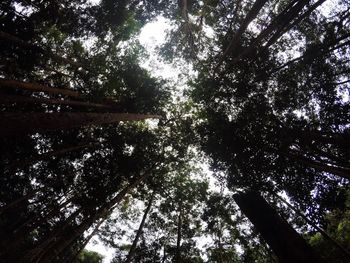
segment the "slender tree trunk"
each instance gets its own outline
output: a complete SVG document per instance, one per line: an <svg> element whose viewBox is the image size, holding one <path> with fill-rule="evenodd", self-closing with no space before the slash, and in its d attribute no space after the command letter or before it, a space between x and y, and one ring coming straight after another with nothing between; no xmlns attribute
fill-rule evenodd
<svg viewBox="0 0 350 263"><path fill-rule="evenodd" d="M55 157L62 156L66 154L78 151L85 149L92 148L96 147L100 145L100 143L90 143L82 145L68 147L63 149L56 150L41 154L23 160L19 160L12 163L8 166L6 168L7 170L12 171L16 169L21 168L21 169L37 162L50 159L50 158Z"/></svg>
<svg viewBox="0 0 350 263"><path fill-rule="evenodd" d="M68 258L64 259L65 258L60 258L60 261L61 263L64 262L70 263L75 261L75 260L78 256L83 250L92 238L93 236L97 234L98 231L100 226L103 224L104 220L100 220L94 228L92 232L86 237L82 243L83 244L78 245L78 247L75 253L72 253Z"/></svg>
<svg viewBox="0 0 350 263"><path fill-rule="evenodd" d="M142 220L140 224L134 240L127 256L125 263L130 263L134 255L137 244L143 230L144 225L149 212L151 208L155 193L154 191L148 203L148 205L144 213Z"/></svg>
<svg viewBox="0 0 350 263"><path fill-rule="evenodd" d="M301 211L297 209L284 199L281 197L276 193L271 191L271 193L286 205L292 210L299 216L302 218L311 226L316 230L321 233L323 237L329 241L336 247L340 250L344 258L344 262L350 262L350 252L348 251L334 239L323 229L316 224L305 216Z"/></svg>
<svg viewBox="0 0 350 263"><path fill-rule="evenodd" d="M132 114L126 113L89 113L81 112L69 113L67 112L61 113L10 113L0 113L0 136L8 136L26 133L44 132L46 131L62 129L68 129L82 126L108 124L123 121L135 121L144 120L150 118L159 118L159 116L153 115Z"/></svg>
<svg viewBox="0 0 350 263"><path fill-rule="evenodd" d="M25 201L26 201L32 197L42 189L35 189L37 190L33 190L19 198L1 207L0 208L0 216L6 211L9 209L15 208L17 206L21 203Z"/></svg>
<svg viewBox="0 0 350 263"><path fill-rule="evenodd" d="M259 194L251 192L247 192L234 195L234 199L243 212L249 219L255 227L272 249L279 259L281 263L322 263L326 261L319 257L299 234L283 219L275 211Z"/></svg>
<svg viewBox="0 0 350 263"><path fill-rule="evenodd" d="M309 16L311 16L309 15L327 0L320 0L315 3L303 14L295 21L292 23L286 28L281 27L277 32L275 32L273 36L272 36L264 47L267 48L271 46L273 44L284 34L290 30L295 26L297 25L303 20Z"/></svg>
<svg viewBox="0 0 350 263"><path fill-rule="evenodd" d="M79 208L68 217L65 221L63 225L58 228L58 227L50 234L39 244L35 248L30 250L25 253L24 254L20 262L22 263L33 262L39 262L38 259L39 259L44 255L47 250L46 249L47 247L51 247L56 241L57 237L63 235L61 234L65 233L68 227L75 218L80 214L83 209Z"/></svg>
<svg viewBox="0 0 350 263"><path fill-rule="evenodd" d="M71 65L75 68L79 69L83 67L83 65L82 64L63 57L57 55L52 52L51 50L43 48L39 46L25 41L17 37L2 31L0 31L0 39L7 42L23 48L30 49L41 53L51 58L57 62Z"/></svg>
<svg viewBox="0 0 350 263"><path fill-rule="evenodd" d="M55 105L65 105L75 107L75 106L80 107L92 108L101 109L116 109L116 107L112 105L94 103L78 101L68 100L52 99L40 98L30 97L11 95L5 95L1 94L0 101L7 104L18 103L38 104Z"/></svg>
<svg viewBox="0 0 350 263"><path fill-rule="evenodd" d="M222 64L225 59L226 59L227 55L231 53L231 51L236 50L240 43L240 41L241 37L246 30L249 25L256 17L267 1L268 0L256 0L253 5L252 7L245 17L236 33L235 33L227 47L223 53L220 60L219 61L216 66L216 70Z"/></svg>
<svg viewBox="0 0 350 263"><path fill-rule="evenodd" d="M127 186L122 190L113 198L108 202L98 209L94 215L92 215L83 221L81 224L70 231L68 233L62 232L58 235L55 235L57 241L54 243L47 246L43 249L43 253L37 256L35 262L40 263L45 263L54 258L81 236L85 231L89 229L92 224L96 221L100 219L105 220L113 211L115 205L120 203L127 194L148 177L151 173L156 164L154 164L141 176Z"/></svg>
<svg viewBox="0 0 350 263"><path fill-rule="evenodd" d="M313 141L325 144L331 144L336 146L340 148L345 148L350 149L350 135L338 133L326 133L319 131L302 131L292 130L292 132L298 136L298 137L304 141L309 141L310 143L313 139Z"/></svg>
<svg viewBox="0 0 350 263"><path fill-rule="evenodd" d="M326 54L350 44L350 41L346 41L343 43L336 46L336 44L345 39L349 37L350 35L349 33L347 33L330 44L325 47L321 47L319 48L319 52L313 52L307 51L302 55L291 60L285 63L269 72L268 75L270 76L275 73L301 60L305 59L312 60L320 54ZM315 49L311 50L314 51Z"/></svg>
<svg viewBox="0 0 350 263"><path fill-rule="evenodd" d="M83 99L83 95L76 91L70 89L62 88L55 88L40 84L36 83L23 82L15 80L0 79L0 87L3 87L15 89L21 89L30 91L35 92L42 92L52 94L58 94L75 98Z"/></svg>
<svg viewBox="0 0 350 263"><path fill-rule="evenodd" d="M348 169L340 167L330 166L326 164L316 161L312 160L297 153L295 155L295 151L293 149L292 153L286 153L285 155L304 164L305 165L316 170L320 172L325 172L350 180L350 169Z"/></svg>
<svg viewBox="0 0 350 263"><path fill-rule="evenodd" d="M177 234L177 243L176 248L175 263L181 263L181 249L182 231L182 219L183 221L182 215L183 211L182 210L182 201L180 201L179 206L178 217Z"/></svg>
<svg viewBox="0 0 350 263"><path fill-rule="evenodd" d="M286 9L273 20L270 25L259 34L254 41L249 47L244 50L237 56L233 59L233 62L237 62L239 59L248 55L267 37L268 37L271 33L279 28L281 24L286 25L287 25L293 20L309 1L310 0L300 0L287 11Z"/></svg>
<svg viewBox="0 0 350 263"><path fill-rule="evenodd" d="M319 156L325 157L326 158L331 162L336 165L340 167L344 167L345 168L350 169L350 162L343 159L329 152L327 152L314 146L315 145L310 145L309 148L313 151Z"/></svg>
<svg viewBox="0 0 350 263"><path fill-rule="evenodd" d="M221 238L222 238L221 227L220 227L218 235L218 246L219 258L219 262L217 263L224 263L223 258L223 250Z"/></svg>

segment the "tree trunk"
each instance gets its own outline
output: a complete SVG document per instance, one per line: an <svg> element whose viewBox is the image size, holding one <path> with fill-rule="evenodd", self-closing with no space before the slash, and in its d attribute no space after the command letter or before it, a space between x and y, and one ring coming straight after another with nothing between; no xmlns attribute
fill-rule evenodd
<svg viewBox="0 0 350 263"><path fill-rule="evenodd" d="M264 48L268 48L269 47L277 41L280 37L291 29L296 25L297 25L303 20L309 16L312 12L326 1L327 0L320 0L315 3L303 14L295 21L292 23L286 28L281 27L277 32L275 32L273 36L272 36L264 47Z"/></svg>
<svg viewBox="0 0 350 263"><path fill-rule="evenodd" d="M54 157L60 156L77 151L85 149L97 147L101 143L90 143L88 144L81 145L75 146L73 146L58 150L54 150L46 153L36 155L36 156L22 160L18 160L12 163L8 166L7 165L6 170L10 171L10 172L16 169L21 168L27 167L29 165L36 163L36 162L46 160L51 158Z"/></svg>
<svg viewBox="0 0 350 263"><path fill-rule="evenodd" d="M38 261L47 251L48 246L49 248L53 246L56 242L58 236L60 236L64 233L65 233L68 227L75 218L81 213L83 209L79 208L74 212L65 220L64 224L55 230L50 234L39 244L35 248L30 250L25 253L20 262L22 263L31 262L40 262Z"/></svg>
<svg viewBox="0 0 350 263"><path fill-rule="evenodd" d="M295 151L290 150L290 151L291 152L283 154L290 158L294 159L299 162L303 164L320 172L325 172L341 177L345 179L350 180L350 169L342 168L343 167L330 166L326 164L316 161L310 159L300 154L299 154Z"/></svg>
<svg viewBox="0 0 350 263"><path fill-rule="evenodd" d="M53 99L41 98L30 97L11 95L5 95L1 94L0 101L3 103L9 104L16 103L39 104L54 105L65 105L73 107L77 106L78 107L94 108L99 109L116 109L116 107L112 105L110 105L94 103L78 101L68 100Z"/></svg>
<svg viewBox="0 0 350 263"><path fill-rule="evenodd" d="M104 222L103 218L102 220L100 220L94 228L92 232L85 238L82 244L78 245L78 247L77 251L68 256L68 258L60 258L60 262L66 262L68 263L75 262L75 260L77 257L83 250L89 242L94 235L98 232L99 228L102 224Z"/></svg>
<svg viewBox="0 0 350 263"><path fill-rule="evenodd" d="M336 156L332 153L320 149L313 145L310 145L309 147L311 151L315 152L318 156L327 158L331 163L340 167L344 167L345 168L350 169L350 162L343 159L337 156Z"/></svg>
<svg viewBox="0 0 350 263"><path fill-rule="evenodd" d="M336 247L340 250L344 258L344 262L350 262L350 252L348 251L334 239L323 229L309 219L300 211L293 206L288 202L281 197L276 193L271 191L271 193L281 201L288 207L292 210L299 216L302 218L311 226L316 230L321 233L323 237L329 241Z"/></svg>
<svg viewBox="0 0 350 263"><path fill-rule="evenodd" d="M1 207L0 208L0 216L6 211L9 209L10 209L14 208L24 201L25 201L32 197L42 189L37 189L33 190L19 198Z"/></svg>
<svg viewBox="0 0 350 263"><path fill-rule="evenodd" d="M125 196L127 194L148 177L151 173L156 164L154 164L141 176L127 186L122 190L112 199L97 210L94 215L92 215L84 220L80 225L75 227L68 232L66 231L60 232L60 235L56 235L56 242L45 247L42 254L38 255L35 262L40 263L44 263L48 262L59 254L81 236L85 231L89 229L92 224L101 218L103 222L113 211L115 205L119 203Z"/></svg>
<svg viewBox="0 0 350 263"><path fill-rule="evenodd" d="M254 226L269 245L282 263L319 263L324 263L325 261L317 255L301 236L282 218L275 211L259 194L252 192L247 192L234 195L234 199L244 214L247 216Z"/></svg>
<svg viewBox="0 0 350 263"><path fill-rule="evenodd" d="M68 129L82 126L95 125L114 123L121 121L135 121L144 120L150 118L160 118L159 116L153 115L132 114L126 113L88 113L82 112L68 113L64 112L60 113L12 113L2 112L0 115L0 135L3 136L19 135L17 134L42 132L61 129Z"/></svg>
<svg viewBox="0 0 350 263"><path fill-rule="evenodd" d="M155 193L156 192L153 192L143 216L142 220L140 224L134 240L127 256L125 263L130 263L134 255L137 244L143 230L144 225L148 214L151 208Z"/></svg>
<svg viewBox="0 0 350 263"><path fill-rule="evenodd" d="M222 238L221 227L222 226L219 226L218 239L218 247L219 259L218 257L219 261L218 259L219 262L217 263L224 263L223 256L223 248L221 238Z"/></svg>
<svg viewBox="0 0 350 263"><path fill-rule="evenodd" d="M219 61L216 66L216 70L220 66L225 59L227 55L237 48L240 42L241 37L251 22L255 19L259 12L268 0L256 0L253 5L251 9L247 14L243 21L242 22L239 28L232 38L229 44L223 53L220 60Z"/></svg>
<svg viewBox="0 0 350 263"><path fill-rule="evenodd" d="M181 263L181 248L182 230L182 212L183 214L182 207L182 201L180 201L179 206L178 218L177 235L177 244L176 248L175 263Z"/></svg>
<svg viewBox="0 0 350 263"><path fill-rule="evenodd" d="M282 23L283 27L284 26L289 24L299 13L309 1L310 0L300 0L294 5L290 5L290 9L287 8L283 11L271 22L269 26L260 33L249 47L248 47L244 50L237 56L233 59L233 62L237 62L240 58L244 57L250 54L263 40L264 39L270 35L273 31L278 30Z"/></svg>
<svg viewBox="0 0 350 263"><path fill-rule="evenodd" d="M308 59L310 60L315 58L319 54L326 54L350 44L350 40L336 46L335 45L341 41L349 37L350 33L347 33L330 44L325 47L319 47L319 52L312 52L306 51L304 54L289 61L274 69L268 73L269 76L296 62L304 59ZM315 48L311 51L315 51L316 48Z"/></svg>
<svg viewBox="0 0 350 263"><path fill-rule="evenodd" d="M0 79L0 87L4 87L16 89L21 89L30 91L35 92L42 92L52 94L58 94L62 95L81 99L83 98L83 94L81 94L78 92L70 89L62 88L55 88L40 84L36 83L23 82L15 80Z"/></svg>

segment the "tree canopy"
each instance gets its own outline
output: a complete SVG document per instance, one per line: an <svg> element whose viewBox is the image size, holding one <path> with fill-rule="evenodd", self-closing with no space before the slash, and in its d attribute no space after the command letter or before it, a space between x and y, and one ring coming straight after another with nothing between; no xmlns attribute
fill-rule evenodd
<svg viewBox="0 0 350 263"><path fill-rule="evenodd" d="M346 0L245 0L112 1L5 0L0 5L0 256L4 262L102 262L103 255L84 249L95 240L114 251L112 262L170 262L181 263L296 262L299 258L322 262L349 262L350 100L350 2ZM152 50L141 44L140 33L147 24L166 22L166 39ZM156 69L167 64L178 76L170 80ZM286 242L289 257L279 245L279 238L299 243L295 247ZM153 57L158 65L145 66Z"/></svg>

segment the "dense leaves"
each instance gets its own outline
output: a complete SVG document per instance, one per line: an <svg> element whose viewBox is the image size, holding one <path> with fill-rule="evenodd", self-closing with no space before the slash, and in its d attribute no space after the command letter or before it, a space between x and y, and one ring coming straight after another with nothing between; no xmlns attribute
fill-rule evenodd
<svg viewBox="0 0 350 263"><path fill-rule="evenodd" d="M114 249L114 262L278 262L275 254L235 205L232 195L238 192L259 192L284 217L333 263L347 254L305 224L312 222L348 249L348 184L350 177L350 116L349 92L350 52L349 1L299 0L266 1L188 0L173 1L103 0L97 3L85 0L63 1L30 1L8 0L0 3L0 123L0 173L0 256L4 262L101 262L100 255L83 250L93 237L99 236L100 242ZM166 40L151 54L140 43L138 36L144 25L153 20L169 22ZM143 66L149 55L158 57L160 64L171 63L180 74L174 82L160 78ZM293 216L278 196L283 196L304 217Z"/></svg>

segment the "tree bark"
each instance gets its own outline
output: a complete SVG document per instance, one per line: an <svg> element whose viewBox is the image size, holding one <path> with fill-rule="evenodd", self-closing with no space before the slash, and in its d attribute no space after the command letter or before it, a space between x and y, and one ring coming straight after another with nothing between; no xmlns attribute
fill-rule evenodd
<svg viewBox="0 0 350 263"><path fill-rule="evenodd" d="M312 249L300 235L283 219L275 211L259 194L252 192L247 192L234 195L234 199L242 211L250 220L266 242L267 242L279 259L281 263L311 263L309 262L318 263L324 263L325 261L315 253Z"/></svg>
<svg viewBox="0 0 350 263"><path fill-rule="evenodd" d="M87 113L83 112L67 113L68 112L60 113L12 113L2 112L0 115L0 136L8 136L26 133L46 132L46 131L62 129L69 129L82 126L108 124L123 121L135 121L144 120L150 118L160 118L160 116L154 115L149 115L122 113Z"/></svg>
<svg viewBox="0 0 350 263"><path fill-rule="evenodd" d="M182 212L183 214L182 207L182 201L180 201L179 206L178 218L177 233L177 244L176 248L175 263L181 263L181 249L182 231Z"/></svg>
<svg viewBox="0 0 350 263"><path fill-rule="evenodd" d="M27 97L23 96L11 95L5 95L1 94L0 101L7 104L14 103L19 103L36 104L57 105L65 105L75 107L84 107L88 108L105 109L116 109L116 107L112 105L103 104L87 102L70 100L51 99L43 98Z"/></svg>
<svg viewBox="0 0 350 263"><path fill-rule="evenodd" d="M145 211L142 219L137 232L135 238L129 251L126 259L125 263L130 263L134 255L137 244L143 230L144 225L148 214L151 208L155 193L156 192L153 192L148 204L148 205Z"/></svg>
<svg viewBox="0 0 350 263"><path fill-rule="evenodd" d="M76 91L64 88L55 88L36 83L23 82L15 80L0 79L0 87L4 87L16 89L21 89L30 91L35 92L42 92L52 94L58 94L81 99L83 98L83 95Z"/></svg>

